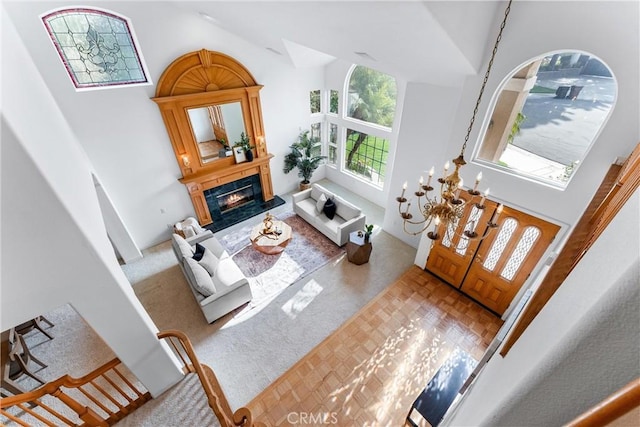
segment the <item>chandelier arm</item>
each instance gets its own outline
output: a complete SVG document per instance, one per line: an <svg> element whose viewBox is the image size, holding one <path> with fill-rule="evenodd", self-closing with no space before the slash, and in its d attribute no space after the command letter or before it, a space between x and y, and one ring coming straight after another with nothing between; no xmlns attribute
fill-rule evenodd
<svg viewBox="0 0 640 427"><path fill-rule="evenodd" d="M484 78L473 112L461 151L460 156L463 156L465 150L472 130L481 101L490 73L502 36L510 10L512 0L510 0L505 10L504 17L497 37L494 46L487 68Z"/></svg>

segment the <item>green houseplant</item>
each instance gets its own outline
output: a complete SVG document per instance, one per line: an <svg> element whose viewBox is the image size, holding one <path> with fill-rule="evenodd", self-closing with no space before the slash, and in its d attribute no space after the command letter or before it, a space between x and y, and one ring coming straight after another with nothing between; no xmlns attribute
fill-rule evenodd
<svg viewBox="0 0 640 427"><path fill-rule="evenodd" d="M240 136L240 141L237 141L234 145L234 146L242 148L245 154L247 161L251 162L253 159L253 154L252 149L256 147L252 146L251 147L249 135L248 137L243 131Z"/></svg>
<svg viewBox="0 0 640 427"><path fill-rule="evenodd" d="M369 242L374 226L373 224L365 224L364 233L364 238L365 242Z"/></svg>
<svg viewBox="0 0 640 427"><path fill-rule="evenodd" d="M312 152L314 146L317 142L317 138L309 138L309 130L305 130L300 133L296 142L290 146L291 152L284 157L284 168L283 170L285 174L291 172L294 168L298 168L298 176L303 179L300 185L300 190L310 187L310 180L314 172L326 157L321 155L314 155Z"/></svg>

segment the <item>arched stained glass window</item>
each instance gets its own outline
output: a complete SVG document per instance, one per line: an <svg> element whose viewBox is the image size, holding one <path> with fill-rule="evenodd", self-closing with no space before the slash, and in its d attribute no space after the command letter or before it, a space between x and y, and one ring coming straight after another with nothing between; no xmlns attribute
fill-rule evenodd
<svg viewBox="0 0 640 427"><path fill-rule="evenodd" d="M42 16L42 20L55 47L76 89L78 90L127 85L151 84L137 44L132 32L128 19L107 11L84 8L69 8L54 11Z"/></svg>

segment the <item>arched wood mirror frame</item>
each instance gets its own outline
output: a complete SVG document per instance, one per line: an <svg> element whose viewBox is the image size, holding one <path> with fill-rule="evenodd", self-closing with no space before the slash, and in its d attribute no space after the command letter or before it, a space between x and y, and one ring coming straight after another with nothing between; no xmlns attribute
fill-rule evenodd
<svg viewBox="0 0 640 427"><path fill-rule="evenodd" d="M190 195L200 223L204 225L212 222L206 203L203 191L248 175L259 174L265 201L274 199L269 168L269 159L274 156L268 153L264 133L259 92L262 87L245 67L234 59L222 53L203 49L182 55L170 64L163 73L158 83L155 96L153 100L159 107L179 166L183 176L180 181L186 185ZM189 115L189 110L204 107L211 107L229 105L237 102L240 107L244 129L253 147L254 161L250 162L238 163L233 155L209 161L203 159ZM230 146L236 141L228 141Z"/></svg>

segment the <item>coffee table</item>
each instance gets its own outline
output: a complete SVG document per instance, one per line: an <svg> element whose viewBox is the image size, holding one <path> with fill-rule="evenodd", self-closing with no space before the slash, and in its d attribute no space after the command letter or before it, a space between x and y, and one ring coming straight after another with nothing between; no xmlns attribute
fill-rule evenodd
<svg viewBox="0 0 640 427"><path fill-rule="evenodd" d="M281 253L292 238L292 231L290 226L282 221L277 220L273 220L271 228L269 230L265 229L265 224L261 222L253 228L250 236L250 240L253 248L265 254L272 255Z"/></svg>

